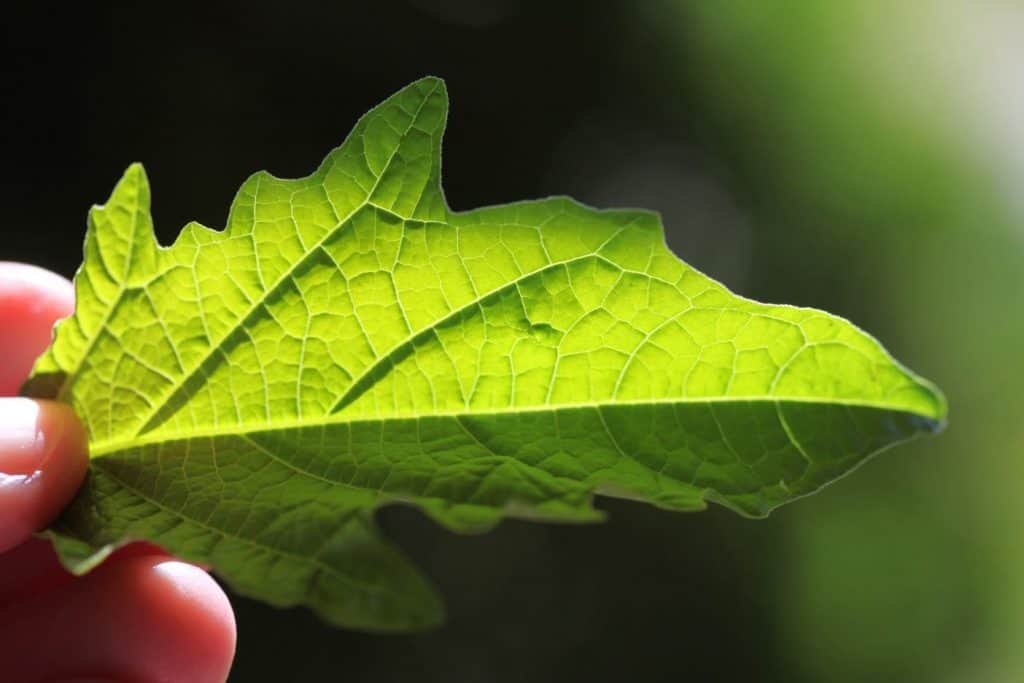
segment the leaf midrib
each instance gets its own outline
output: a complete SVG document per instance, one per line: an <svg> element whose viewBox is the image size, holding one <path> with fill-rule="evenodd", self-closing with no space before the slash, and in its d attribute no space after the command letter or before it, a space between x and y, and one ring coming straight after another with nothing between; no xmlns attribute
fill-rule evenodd
<svg viewBox="0 0 1024 683"><path fill-rule="evenodd" d="M442 411L427 413L398 413L370 416L351 416L346 413L327 414L315 418L286 420L257 424L232 424L224 427L214 426L187 432L155 431L125 439L115 439L90 443L90 457L99 458L109 454L162 443L221 437L243 436L280 431L297 430L335 425L396 421L415 421L428 419L492 417L549 412L604 410L622 407L654 407L668 405L709 405L735 403L769 404L778 406L784 404L802 404L874 409L917 416L930 422L938 423L939 418L921 412L906 405L876 401L808 396L725 396L721 397L681 397L669 399L620 400L602 402L585 402L523 406L512 406L502 409L474 411L470 409Z"/></svg>

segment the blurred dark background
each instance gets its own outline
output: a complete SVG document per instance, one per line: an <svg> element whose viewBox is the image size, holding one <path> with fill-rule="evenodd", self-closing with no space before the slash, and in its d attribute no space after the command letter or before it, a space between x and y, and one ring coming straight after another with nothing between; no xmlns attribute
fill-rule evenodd
<svg viewBox="0 0 1024 683"><path fill-rule="evenodd" d="M640 680L877 681L1024 681L1024 545L1020 541L1024 387L1024 10L1012 0L773 2L519 2L515 0L415 0L405 3L217 3L102 7L81 3L36 3L4 9L0 259L35 262L71 277L79 262L87 207L104 200L128 162L143 161L152 180L158 236L168 244L188 219L222 227L234 190L256 169L291 178L309 173L367 109L413 79L430 73L446 79L453 104L444 146L444 188L453 209L565 193L596 206L641 206L662 212L670 245L683 259L753 299L826 307L882 338L893 354L947 390L953 411L947 433L890 452L813 498L790 505L764 521L745 521L721 509L681 516L622 501L599 501L611 516L604 526L566 527L507 522L491 535L463 538L441 531L412 509L385 509L381 522L439 584L449 604L449 625L429 635L376 637L326 628L305 610L280 611L233 596L241 636L233 680L606 681Z"/></svg>

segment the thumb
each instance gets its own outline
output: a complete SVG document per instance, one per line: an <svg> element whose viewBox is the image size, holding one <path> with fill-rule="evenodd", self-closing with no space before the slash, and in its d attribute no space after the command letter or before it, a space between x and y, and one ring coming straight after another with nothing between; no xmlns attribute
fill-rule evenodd
<svg viewBox="0 0 1024 683"><path fill-rule="evenodd" d="M87 466L86 437L84 428L69 406L49 401L38 401L25 398L0 398L0 554L26 540L33 533L48 524L71 499L84 479Z"/></svg>

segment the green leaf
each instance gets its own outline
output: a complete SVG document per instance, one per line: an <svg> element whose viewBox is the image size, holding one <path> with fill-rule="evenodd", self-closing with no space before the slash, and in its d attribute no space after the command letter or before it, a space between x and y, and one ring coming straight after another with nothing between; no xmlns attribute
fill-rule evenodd
<svg viewBox="0 0 1024 683"><path fill-rule="evenodd" d="M945 401L936 389L895 362L876 341L846 321L815 310L765 305L743 299L678 260L666 247L657 215L641 211L598 211L561 197L459 212L448 209L440 187L440 144L448 106L443 82L429 77L407 87L365 115L348 138L311 176L293 181L258 172L241 187L223 233L190 223L170 248L157 245L151 225L149 187L141 166L131 166L106 204L91 210L83 264L76 277L78 312L58 327L54 344L38 364L25 392L73 404L89 429L92 461L89 479L72 505L49 531L68 566L83 572L121 542L146 538L189 560L208 564L237 590L277 605L305 604L333 623L372 630L413 629L438 623L443 608L429 585L375 529L372 511L387 503L411 503L451 530L483 531L507 516L577 522L601 519L590 503L594 493L634 498L671 510L699 510L711 499L752 517L822 487L885 447L942 425Z"/></svg>

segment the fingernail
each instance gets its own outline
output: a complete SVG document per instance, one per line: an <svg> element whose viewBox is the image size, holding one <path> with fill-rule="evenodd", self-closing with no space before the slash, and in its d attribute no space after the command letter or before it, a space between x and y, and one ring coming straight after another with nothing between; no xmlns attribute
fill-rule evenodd
<svg viewBox="0 0 1024 683"><path fill-rule="evenodd" d="M8 475L28 475L40 470L60 440L64 429L65 421L50 419L42 404L30 399L29 398L0 398L0 473Z"/></svg>

